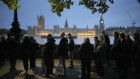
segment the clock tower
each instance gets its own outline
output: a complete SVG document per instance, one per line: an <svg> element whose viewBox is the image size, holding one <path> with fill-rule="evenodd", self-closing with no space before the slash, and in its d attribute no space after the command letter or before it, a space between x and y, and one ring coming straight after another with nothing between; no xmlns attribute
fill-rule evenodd
<svg viewBox="0 0 140 79"><path fill-rule="evenodd" d="M103 31L104 31L104 21L102 16L101 14L100 23L100 30Z"/></svg>

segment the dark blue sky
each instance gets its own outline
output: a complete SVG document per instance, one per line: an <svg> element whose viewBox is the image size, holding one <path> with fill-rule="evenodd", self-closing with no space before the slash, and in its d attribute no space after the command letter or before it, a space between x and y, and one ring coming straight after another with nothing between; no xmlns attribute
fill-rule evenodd
<svg viewBox="0 0 140 79"><path fill-rule="evenodd" d="M68 10L66 9L62 12L62 16L60 17L59 17L55 14L51 12L51 7L47 0L21 0L19 3L21 6L19 10L18 11L18 16L20 24L20 27L23 29L27 29L27 27L28 25L33 26L37 26L37 16L40 15L44 15L45 17L45 28L53 28L53 25L59 25L60 27L64 27L64 24L67 17L69 27L73 27L73 25L77 25L77 27L82 28L86 27L88 24L89 28L93 28L95 24L96 25L99 25L99 21L101 14L99 13L91 14L91 11L83 6L79 6L78 4L79 0L72 0L74 1L74 5ZM107 13L106 12L103 16L105 24L105 27L116 26L128 26L132 25L132 23L128 15L129 14L125 11L128 10L132 17L136 22L136 26L140 26L140 3L139 3L135 0L114 0L116 4L112 4L108 3L110 7ZM11 28L11 24L13 20L14 12L13 10L9 10L7 6L3 5L1 1L0 4L1 4L0 9L0 28Z"/></svg>

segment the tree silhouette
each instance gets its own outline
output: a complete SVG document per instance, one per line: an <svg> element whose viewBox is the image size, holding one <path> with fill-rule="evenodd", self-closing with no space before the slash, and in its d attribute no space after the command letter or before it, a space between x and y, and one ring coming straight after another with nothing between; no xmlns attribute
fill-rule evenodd
<svg viewBox="0 0 140 79"><path fill-rule="evenodd" d="M17 5L17 1L18 2L21 0L0 0L1 1L3 2L3 4L7 5L10 10L16 9L20 8L20 5Z"/></svg>
<svg viewBox="0 0 140 79"><path fill-rule="evenodd" d="M107 4L107 1L108 1L113 4L115 2L113 0L80 0L79 3L79 5L86 5L84 6L92 11L92 15L93 14L96 12L102 13L102 14L107 12L109 7ZM52 12L58 14L56 15L61 16L61 12L63 12L64 8L69 9L70 9L70 6L73 5L74 2L71 0L48 0L48 1L51 5L52 9L51 10Z"/></svg>
<svg viewBox="0 0 140 79"><path fill-rule="evenodd" d="M70 6L73 5L74 2L70 0L48 0L48 1L51 5L52 9L50 10L54 13L55 13L59 16L61 16L61 12L63 12L64 8L70 9Z"/></svg>
<svg viewBox="0 0 140 79"><path fill-rule="evenodd" d="M86 5L84 6L92 11L92 15L93 14L97 12L102 13L103 14L107 12L109 7L107 3L107 1L108 1L113 4L115 2L112 0L80 0L79 5Z"/></svg>
<svg viewBox="0 0 140 79"><path fill-rule="evenodd" d="M83 5L87 8L91 10L92 14L96 13L97 12L104 14L105 13L108 11L109 7L107 3L108 2L109 2L113 4L114 2L114 0L80 0L79 3L79 5ZM69 9L71 8L69 7L75 3L71 0L48 0L48 1L51 5L52 10L51 8L51 10L52 12L58 14L56 15L61 16L61 12L65 11L64 10L64 8ZM13 9L11 10L15 9L20 8L20 5L18 5L17 6L16 1L21 1L19 0L0 0L1 1L6 5L8 6L10 10ZM140 4L140 0L136 0L139 2Z"/></svg>

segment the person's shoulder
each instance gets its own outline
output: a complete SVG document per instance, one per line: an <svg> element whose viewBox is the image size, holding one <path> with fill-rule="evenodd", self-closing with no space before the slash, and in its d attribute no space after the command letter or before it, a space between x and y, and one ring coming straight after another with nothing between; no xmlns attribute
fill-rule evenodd
<svg viewBox="0 0 140 79"><path fill-rule="evenodd" d="M99 46L101 47L106 45L105 44L105 43L99 43L98 47Z"/></svg>
<svg viewBox="0 0 140 79"><path fill-rule="evenodd" d="M46 45L52 42L48 41L44 44Z"/></svg>
<svg viewBox="0 0 140 79"><path fill-rule="evenodd" d="M87 43L82 43L81 47L82 46L83 46Z"/></svg>
<svg viewBox="0 0 140 79"><path fill-rule="evenodd" d="M68 40L66 39L68 38L64 37L65 40Z"/></svg>
<svg viewBox="0 0 140 79"><path fill-rule="evenodd" d="M105 37L110 37L107 35L105 35Z"/></svg>
<svg viewBox="0 0 140 79"><path fill-rule="evenodd" d="M69 38L72 40L73 40L73 37Z"/></svg>
<svg viewBox="0 0 140 79"><path fill-rule="evenodd" d="M121 43L121 45L127 45L127 40L122 40Z"/></svg>
<svg viewBox="0 0 140 79"><path fill-rule="evenodd" d="M93 44L89 43L89 44L93 46Z"/></svg>
<svg viewBox="0 0 140 79"><path fill-rule="evenodd" d="M46 46L48 42L46 42L45 44Z"/></svg>
<svg viewBox="0 0 140 79"><path fill-rule="evenodd" d="M21 45L25 44L27 42L24 41L20 43L22 44Z"/></svg>
<svg viewBox="0 0 140 79"><path fill-rule="evenodd" d="M85 44L84 42L84 45L89 46L93 46L90 42L86 42Z"/></svg>
<svg viewBox="0 0 140 79"><path fill-rule="evenodd" d="M121 40L119 39L115 40L118 42L121 42Z"/></svg>
<svg viewBox="0 0 140 79"><path fill-rule="evenodd" d="M23 41L20 45L20 47L24 47L26 44L27 43Z"/></svg>
<svg viewBox="0 0 140 79"><path fill-rule="evenodd" d="M18 41L14 41L15 44L20 44L20 42Z"/></svg>
<svg viewBox="0 0 140 79"><path fill-rule="evenodd" d="M68 40L64 37L62 38L60 39L62 40Z"/></svg>
<svg viewBox="0 0 140 79"><path fill-rule="evenodd" d="M90 46L93 47L93 44L90 43Z"/></svg>
<svg viewBox="0 0 140 79"><path fill-rule="evenodd" d="M67 42L68 42L68 39L64 37L63 39Z"/></svg>
<svg viewBox="0 0 140 79"><path fill-rule="evenodd" d="M100 43L98 39L97 41L98 45Z"/></svg>
<svg viewBox="0 0 140 79"><path fill-rule="evenodd" d="M51 40L54 44L56 41L53 37Z"/></svg>
<svg viewBox="0 0 140 79"><path fill-rule="evenodd" d="M47 41L44 46L46 47L50 45L49 44Z"/></svg>

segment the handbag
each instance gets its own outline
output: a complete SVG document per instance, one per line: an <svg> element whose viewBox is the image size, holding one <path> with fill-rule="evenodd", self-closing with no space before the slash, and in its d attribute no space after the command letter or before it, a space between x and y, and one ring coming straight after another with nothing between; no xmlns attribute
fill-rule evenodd
<svg viewBox="0 0 140 79"><path fill-rule="evenodd" d="M56 75L64 75L64 69L63 65L61 61L61 58L56 68Z"/></svg>

